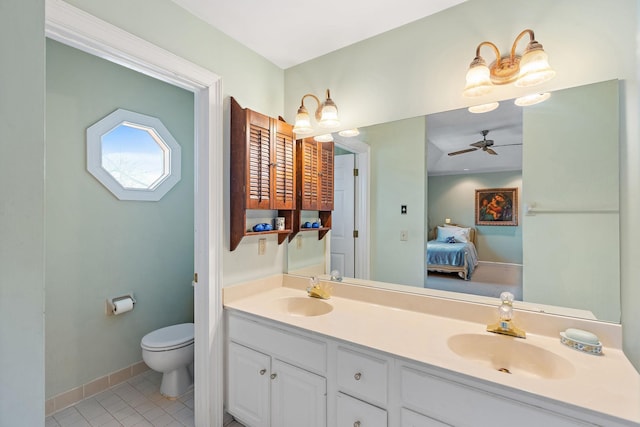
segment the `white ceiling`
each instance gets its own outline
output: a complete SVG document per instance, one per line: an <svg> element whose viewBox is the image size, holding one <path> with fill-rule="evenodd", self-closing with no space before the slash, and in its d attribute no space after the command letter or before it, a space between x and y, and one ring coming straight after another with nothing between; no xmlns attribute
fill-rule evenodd
<svg viewBox="0 0 640 427"><path fill-rule="evenodd" d="M261 0L172 0L193 14L277 65L285 69L441 11L467 0L370 0L366 1L340 0L307 1L295 0L281 0L277 2Z"/></svg>
<svg viewBox="0 0 640 427"><path fill-rule="evenodd" d="M471 113L466 109L462 109L428 115L426 120L428 160L427 169L430 175L458 174L522 170L522 145L501 146L501 145L522 143L522 107L515 106L512 100L501 101L499 108L488 113L476 114ZM470 144L483 140L482 130L489 130L486 140L493 140L494 144L492 148L498 155L492 155L479 149L472 152L451 156L447 153L470 148Z"/></svg>

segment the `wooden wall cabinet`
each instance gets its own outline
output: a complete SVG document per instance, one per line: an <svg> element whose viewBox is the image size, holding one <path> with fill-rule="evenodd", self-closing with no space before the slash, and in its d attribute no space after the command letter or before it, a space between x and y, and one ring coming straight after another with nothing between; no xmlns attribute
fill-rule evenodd
<svg viewBox="0 0 640 427"><path fill-rule="evenodd" d="M290 241L300 231L311 231L318 230L321 240L331 228L331 212L334 207L334 142L318 142L311 138L305 138L296 142L297 167L296 171L298 184L297 199L298 212L294 217L293 230L289 237ZM303 210L319 211L319 216L323 225L318 229L302 228L300 217Z"/></svg>
<svg viewBox="0 0 640 427"><path fill-rule="evenodd" d="M234 250L244 236L274 233L279 234L279 243L283 242L291 231L293 226L294 211L296 207L296 157L295 142L291 125L282 120L273 118L240 106L235 99L231 97L231 123L230 198L231 203L230 250ZM252 232L246 222L246 213L248 209L271 210L278 210L278 216L285 217L285 230L275 230L267 232Z"/></svg>

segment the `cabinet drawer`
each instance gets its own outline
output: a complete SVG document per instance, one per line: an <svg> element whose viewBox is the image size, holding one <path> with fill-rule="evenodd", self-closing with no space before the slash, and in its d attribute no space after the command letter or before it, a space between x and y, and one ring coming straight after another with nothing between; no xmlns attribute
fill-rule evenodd
<svg viewBox="0 0 640 427"><path fill-rule="evenodd" d="M337 395L337 427L387 427L387 412L384 410L344 394L339 392Z"/></svg>
<svg viewBox="0 0 640 427"><path fill-rule="evenodd" d="M463 384L441 378L428 373L404 366L400 369L401 385L401 395L402 405L416 410L426 415L431 416L447 424L460 427L475 426L496 425L497 419L516 420L519 427L535 427L544 426L565 427L586 426L586 424L574 419L533 406Z"/></svg>
<svg viewBox="0 0 640 427"><path fill-rule="evenodd" d="M233 341L274 356L281 360L319 374L325 374L327 354L326 343L287 331L268 326L230 313L228 317L229 339Z"/></svg>
<svg viewBox="0 0 640 427"><path fill-rule="evenodd" d="M400 427L452 427L448 424L445 424L432 418L425 416L409 410L405 408L401 408L401 423Z"/></svg>
<svg viewBox="0 0 640 427"><path fill-rule="evenodd" d="M387 403L388 361L342 347L339 347L337 351L337 383L340 390L379 406L386 407Z"/></svg>

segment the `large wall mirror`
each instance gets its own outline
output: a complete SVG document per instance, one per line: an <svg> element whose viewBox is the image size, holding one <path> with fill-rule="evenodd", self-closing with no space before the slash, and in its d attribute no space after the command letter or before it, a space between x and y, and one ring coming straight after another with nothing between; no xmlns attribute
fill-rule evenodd
<svg viewBox="0 0 640 427"><path fill-rule="evenodd" d="M515 291L521 308L612 322L620 322L619 175L619 119L618 80L555 91L545 102L527 107L515 107L512 101L502 101L499 108L490 113L472 114L465 109L375 125L362 129L358 139L369 146L368 251L369 277L352 278L345 274L344 281L368 285L387 286L409 292L491 303L501 290ZM427 274L426 243L434 228L448 220L452 223L475 228L478 257L481 262L501 269L505 283L493 283L488 286L474 284L482 279L473 275L469 280L446 278L447 286L438 274ZM519 193L517 226L483 226L475 224L475 190L488 188L517 188ZM324 255L331 242L304 235L304 240L294 239L288 246L288 271L292 274L310 275L332 270L331 261ZM484 139L493 141L493 155L476 143ZM460 154L448 155L463 150L471 150ZM338 157L346 153L337 149Z"/></svg>

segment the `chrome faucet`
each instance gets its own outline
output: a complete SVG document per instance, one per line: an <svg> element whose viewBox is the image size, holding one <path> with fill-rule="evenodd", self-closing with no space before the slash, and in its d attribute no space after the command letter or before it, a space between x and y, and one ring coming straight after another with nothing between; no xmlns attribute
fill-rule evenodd
<svg viewBox="0 0 640 427"><path fill-rule="evenodd" d="M504 292L500 294L501 304L498 310L500 319L498 323L487 325L487 331L500 334L521 338L526 338L526 334L525 331L515 326L512 321L513 315L513 305L514 295L509 292Z"/></svg>

